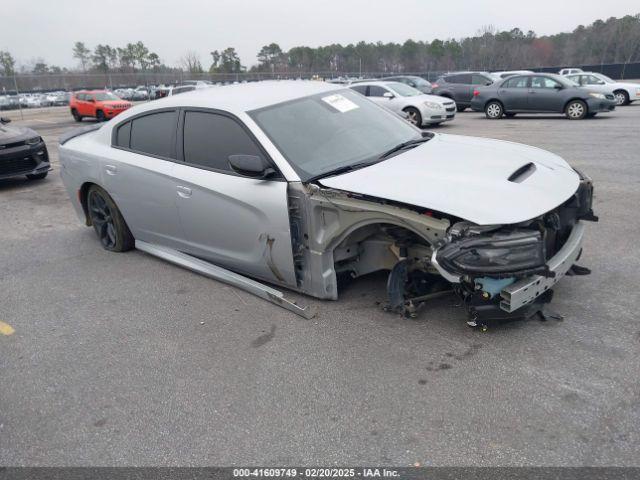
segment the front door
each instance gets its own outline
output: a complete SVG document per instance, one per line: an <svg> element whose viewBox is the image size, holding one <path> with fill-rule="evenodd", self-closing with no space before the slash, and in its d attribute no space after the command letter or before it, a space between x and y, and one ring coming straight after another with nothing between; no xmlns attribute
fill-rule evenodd
<svg viewBox="0 0 640 480"><path fill-rule="evenodd" d="M215 264L271 282L292 286L296 285L291 244L286 181L278 176L264 180L245 177L234 172L229 165L228 156L240 154L267 156L245 127L236 119L222 112L200 109L189 109L182 112L178 140L179 160L173 174L175 178L174 193L180 220L187 242L184 252L209 260Z"/></svg>
<svg viewBox="0 0 640 480"><path fill-rule="evenodd" d="M387 108L395 113L402 114L402 102L399 101L395 93L384 87L377 85L369 85L367 96L373 101L379 105Z"/></svg>
<svg viewBox="0 0 640 480"><path fill-rule="evenodd" d="M533 76L531 80L528 99L528 108L530 111L551 112L562 112L564 107L564 97L562 93L563 86L558 82L552 78L541 76Z"/></svg>

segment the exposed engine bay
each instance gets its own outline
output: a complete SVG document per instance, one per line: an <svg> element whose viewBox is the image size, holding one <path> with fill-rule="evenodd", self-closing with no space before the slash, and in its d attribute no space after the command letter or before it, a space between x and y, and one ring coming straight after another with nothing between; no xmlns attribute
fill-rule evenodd
<svg viewBox="0 0 640 480"><path fill-rule="evenodd" d="M588 269L574 265L580 256L583 227L581 220L597 221L592 209L593 188L590 179L581 175L579 189L561 205L539 217L521 223L509 225L479 225L437 212L310 184L294 183L289 187L289 202L292 244L298 290L320 298L338 299L338 279L345 276L355 278L380 270L389 271L385 309L412 318L430 299L453 292L459 297L467 312L469 325L485 328L492 321L527 318L538 313L545 315L543 306L551 301L553 294L551 287L564 275L583 275L589 273Z"/></svg>

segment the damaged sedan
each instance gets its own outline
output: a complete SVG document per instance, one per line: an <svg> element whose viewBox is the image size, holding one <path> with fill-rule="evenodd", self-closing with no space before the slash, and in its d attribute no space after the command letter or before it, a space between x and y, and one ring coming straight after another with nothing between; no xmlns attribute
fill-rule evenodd
<svg viewBox="0 0 640 480"><path fill-rule="evenodd" d="M592 209L593 188L590 179L554 154L532 147L502 141L424 132L352 90L320 82L284 81L235 85L219 89L202 89L135 107L104 124L73 131L60 139L61 175L76 211L87 226L93 226L104 248L116 252L135 248L248 291L306 317L314 315L310 308L291 302L279 288L337 301L340 278L356 278L377 271L388 271L386 309L412 317L428 300L451 290L460 296L467 311L469 325L484 327L491 321L544 314L556 281L567 275L588 273L588 269L575 265L581 255L585 221L597 221Z"/></svg>

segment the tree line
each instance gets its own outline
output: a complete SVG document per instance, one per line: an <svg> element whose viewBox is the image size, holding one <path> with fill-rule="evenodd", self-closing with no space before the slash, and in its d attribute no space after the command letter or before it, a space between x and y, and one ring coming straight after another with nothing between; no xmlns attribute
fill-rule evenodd
<svg viewBox="0 0 640 480"><path fill-rule="evenodd" d="M492 26L485 26L474 35L460 39L407 40L403 43L362 42L346 45L334 44L317 47L299 46L284 51L276 42L263 46L257 54L258 63L249 69L243 65L234 47L211 51L209 60L203 64L197 52L188 50L180 59L178 67L166 66L159 56L140 41L119 47L100 44L90 48L80 41L74 43L71 53L81 72L110 73L123 73L156 71L167 72L181 70L193 74L259 72L294 74L298 73L419 72L468 69L479 70L492 70L613 63L630 63L640 61L640 14L595 21L587 26L579 25L572 32L541 36L530 30L526 32L518 28L501 31ZM16 62L10 52L0 50L0 75L10 76L15 73ZM65 73L68 69L50 65L39 59L30 69L30 74Z"/></svg>

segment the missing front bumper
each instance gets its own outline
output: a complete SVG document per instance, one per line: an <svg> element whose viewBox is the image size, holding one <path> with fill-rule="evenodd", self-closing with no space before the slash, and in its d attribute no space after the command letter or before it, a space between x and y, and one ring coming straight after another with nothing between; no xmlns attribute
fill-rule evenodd
<svg viewBox="0 0 640 480"><path fill-rule="evenodd" d="M550 272L554 272L554 276L544 276L536 275L519 280L505 288L500 293L501 299L500 308L507 312L513 312L531 303L538 297L555 285L560 279L566 275L578 258L582 249L582 245L584 232L584 224L578 221L573 228L567 240L563 246L547 263Z"/></svg>

